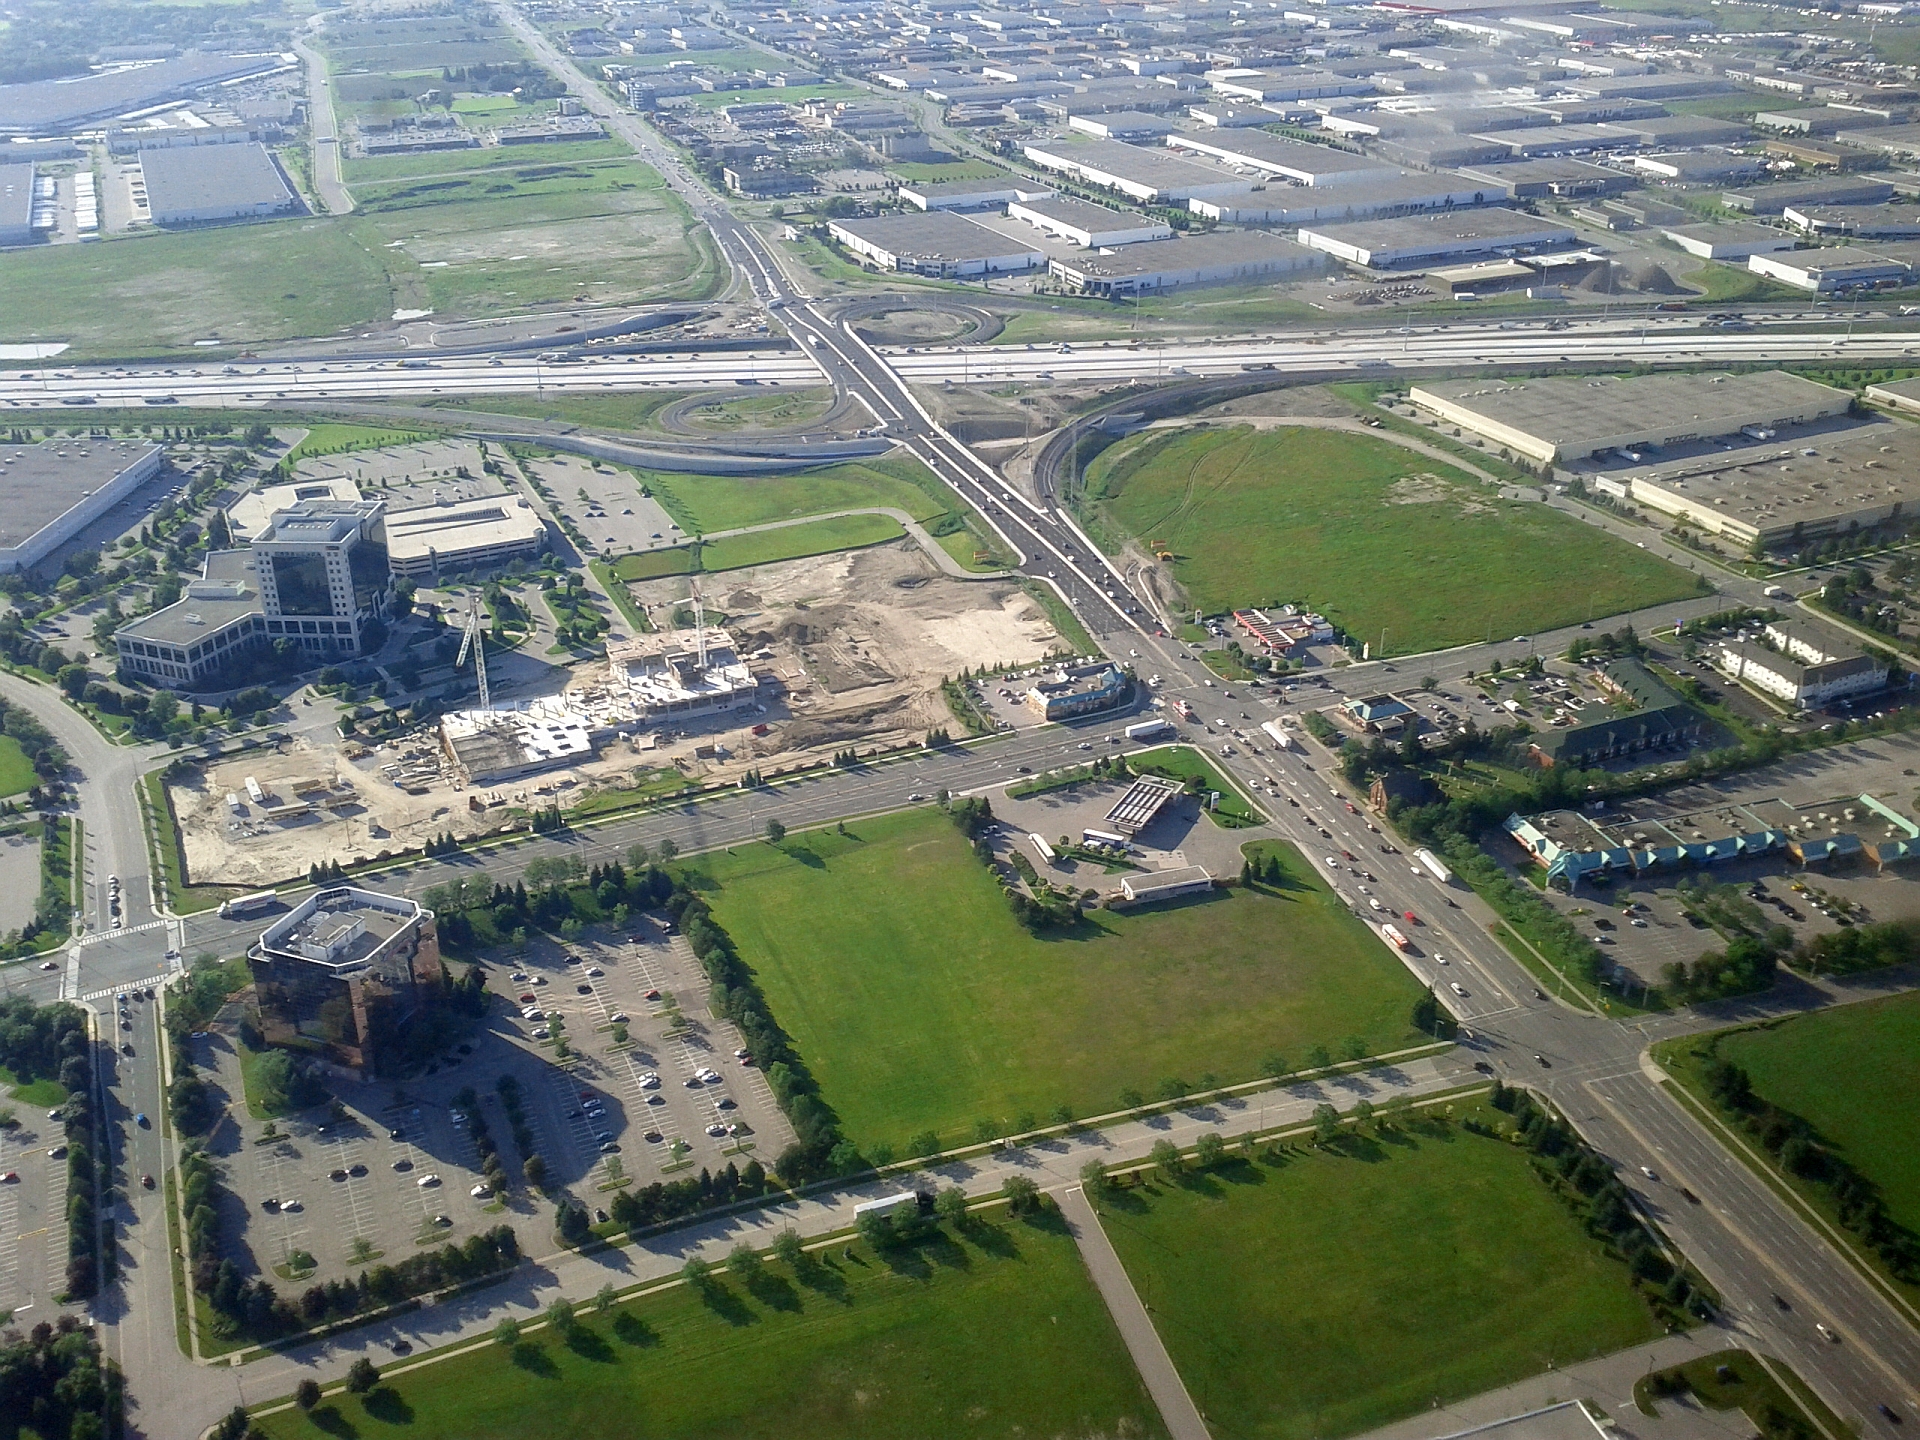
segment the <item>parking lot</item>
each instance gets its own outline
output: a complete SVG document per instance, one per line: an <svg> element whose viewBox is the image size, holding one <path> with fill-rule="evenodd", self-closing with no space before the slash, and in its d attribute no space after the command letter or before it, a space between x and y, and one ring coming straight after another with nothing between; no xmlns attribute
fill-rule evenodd
<svg viewBox="0 0 1920 1440"><path fill-rule="evenodd" d="M4 1104L14 1112L19 1124L0 1132L0 1192L0 1301L14 1323L32 1323L58 1315L51 1296L63 1287L68 1237L64 1217L67 1177L66 1145L63 1124L47 1118L48 1110L11 1099Z"/></svg>
<svg viewBox="0 0 1920 1440"><path fill-rule="evenodd" d="M537 938L519 960L492 963L488 985L501 998L485 1025L418 1077L397 1083L334 1081L345 1119L318 1108L269 1126L233 1109L240 1133L215 1145L246 1223L230 1234L235 1261L291 1284L321 1283L509 1222L530 1254L544 1254L552 1244L552 1196L563 1191L598 1213L617 1189L758 1160L769 1167L793 1134L735 1028L707 1013L708 985L690 948L660 920L638 915L619 936L565 945ZM237 1100L242 1093L240 1054L232 1037L217 1031L195 1039L195 1058L213 1084ZM469 1086L510 1181L506 1195L473 1192L484 1180L470 1120L455 1099ZM523 1162L498 1085L502 1076L513 1076L533 1148L546 1164L545 1197L522 1183ZM313 1268L289 1262L309 1255Z"/></svg>
<svg viewBox="0 0 1920 1440"><path fill-rule="evenodd" d="M609 553L622 554L681 544L688 539L657 500L641 495L639 482L630 471L611 467L599 468L589 459L555 456L528 462L533 472L551 493L553 506L564 512L592 547Z"/></svg>

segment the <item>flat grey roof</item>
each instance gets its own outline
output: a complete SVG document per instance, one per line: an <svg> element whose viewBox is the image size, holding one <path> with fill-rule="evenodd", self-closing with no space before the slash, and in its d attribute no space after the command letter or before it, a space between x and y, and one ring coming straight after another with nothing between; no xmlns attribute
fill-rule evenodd
<svg viewBox="0 0 1920 1440"><path fill-rule="evenodd" d="M32 194L35 166L28 164L0 164L0 232L17 229L28 229L31 224L33 198Z"/></svg>
<svg viewBox="0 0 1920 1440"><path fill-rule="evenodd" d="M1500 241L1550 232L1563 234L1571 241L1575 232L1558 222L1500 207L1473 210L1302 227L1314 234L1372 250L1394 250L1441 240L1477 240Z"/></svg>
<svg viewBox="0 0 1920 1440"><path fill-rule="evenodd" d="M1161 191L1199 183L1214 185L1231 182L1238 178L1224 169L1200 161L1198 157L1184 158L1167 148L1147 148L1107 139L1095 139L1081 143L1063 143L1028 146L1029 151L1053 156L1069 164L1105 174L1109 174Z"/></svg>
<svg viewBox="0 0 1920 1440"><path fill-rule="evenodd" d="M1105 278L1122 278L1249 261L1291 262L1297 268L1323 263L1321 257L1310 248L1265 232L1217 230L1128 245L1108 254L1080 254L1060 262L1078 273Z"/></svg>
<svg viewBox="0 0 1920 1440"><path fill-rule="evenodd" d="M950 211L937 210L869 218L832 221L832 226L895 255L956 260L984 259L1029 252L1032 247Z"/></svg>
<svg viewBox="0 0 1920 1440"><path fill-rule="evenodd" d="M209 553L200 580L189 582L188 593L174 604L129 622L116 631L116 638L129 638L188 647L239 619L261 613L261 601L251 551L238 549ZM210 593L225 581L235 593Z"/></svg>
<svg viewBox="0 0 1920 1440"><path fill-rule="evenodd" d="M1048 198L1017 202L1020 208L1075 227L1096 231L1156 224L1160 222L1140 211L1128 209L1113 209L1073 197L1053 196Z"/></svg>
<svg viewBox="0 0 1920 1440"><path fill-rule="evenodd" d="M1285 139L1256 128L1234 128L1197 135L1184 134L1176 138L1179 145L1199 147L1262 169L1284 168L1287 172L1316 176L1356 171L1394 169L1387 163L1337 148Z"/></svg>
<svg viewBox="0 0 1920 1440"><path fill-rule="evenodd" d="M15 549L125 471L159 451L160 446L129 440L104 440L81 437L57 437L32 446L0 445L0 550Z"/></svg>
<svg viewBox="0 0 1920 1440"><path fill-rule="evenodd" d="M1788 207L1803 204L1880 203L1893 197L1894 188L1889 182L1863 177L1834 177L1773 185L1767 185L1728 191L1723 198L1729 205L1758 214L1778 214Z"/></svg>
<svg viewBox="0 0 1920 1440"><path fill-rule="evenodd" d="M162 224L168 215L231 207L239 211L291 203L292 193L263 145L255 143L180 146L139 152L153 215Z"/></svg>
<svg viewBox="0 0 1920 1440"><path fill-rule="evenodd" d="M1567 451L1576 449L1591 437L1632 433L1687 433L1703 436L1731 433L1758 414L1777 420L1797 415L1845 413L1850 399L1847 393L1780 371L1740 374L1667 374L1622 378L1606 376L1546 377L1517 381L1475 379L1417 384L1414 389Z"/></svg>
<svg viewBox="0 0 1920 1440"><path fill-rule="evenodd" d="M41 81L0 87L0 133L62 134L89 121L117 116L188 94L201 87L279 67L283 63L279 54L247 56L191 52L150 65L77 79Z"/></svg>
<svg viewBox="0 0 1920 1440"><path fill-rule="evenodd" d="M899 188L927 198L945 198L994 195L1029 188L1033 183L1011 173L1002 173L989 178L947 181L936 183L905 182Z"/></svg>

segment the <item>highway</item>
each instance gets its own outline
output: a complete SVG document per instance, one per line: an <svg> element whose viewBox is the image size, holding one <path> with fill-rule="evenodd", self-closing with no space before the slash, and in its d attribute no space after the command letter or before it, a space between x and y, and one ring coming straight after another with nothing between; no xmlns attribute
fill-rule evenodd
<svg viewBox="0 0 1920 1440"><path fill-rule="evenodd" d="M1188 647L1155 634L1150 609L1064 513L1020 494L925 411L910 384L1016 379L1139 379L1231 373L1254 365L1296 375L1554 363L1708 364L1739 359L1883 360L1913 354L1920 331L1823 334L1710 330L1694 319L1582 322L1562 330L1522 321L1321 332L1176 345L1073 345L1048 348L946 347L912 353L874 348L650 134L511 11L518 36L666 177L712 232L735 295L761 302L797 343L795 350L675 356L592 355L573 365L514 355L445 357L406 362L93 368L39 366L0 374L0 405L165 399L206 405L562 389L829 383L981 510L1031 579L1056 590L1110 654L1202 710L1186 737L1209 748L1364 918L1397 913L1415 943L1404 959L1468 1024L1473 1057L1547 1094L1620 1169L1648 1209L1714 1284L1755 1343L1788 1361L1864 1436L1898 1435L1873 1408L1882 1401L1920 1416L1920 1331L1656 1084L1641 1058L1650 1039L1722 1022L1701 1014L1622 1024L1548 999L1486 929L1493 915L1467 890L1445 891L1372 828L1319 752L1281 752L1260 740L1225 757L1226 732L1329 700L1317 689L1251 699L1209 679ZM901 806L911 793L994 791L1022 773L1084 758L1077 746L1125 723L1111 716L1076 727L1050 727L639 815L501 850L416 864L375 882L413 895L460 875L516 876L535 855L574 854L589 862L670 838L686 853L754 839L774 817L794 829ZM33 708L73 753L89 835L87 933L58 972L27 972L15 984L42 999L58 994L92 1003L116 1038L112 992L165 978L174 952L235 954L257 928L205 915L170 921L147 905L145 844L129 790L157 748L110 746L49 690L8 679L0 687ZM131 1113L160 1107L158 1048L144 1010L114 1068L115 1149L125 1168L127 1281L98 1305L137 1398L173 1434L212 1420L234 1395L174 1347L158 1193L140 1190L136 1176L171 1164L157 1133L129 1123ZM1393 664L1444 684L1516 648L1506 640ZM1721 593L1634 616L1641 628L1724 607L1744 584L1723 578ZM293 1371L277 1360L235 1375L253 1400L283 1391ZM306 1354L329 1379L384 1329ZM1378 689L1389 667L1363 664L1329 677L1337 693ZM129 905L126 930L107 925L104 876L120 874ZM1519 643L1557 654L1580 626ZM604 1273L576 1265L564 1283L597 1288ZM805 1222L816 1234L844 1218L822 1205ZM983 1167L969 1184L997 1186L999 1172ZM1702 1198L1697 1206L1675 1199L1680 1183ZM1816 1320L1842 1337L1821 1341Z"/></svg>

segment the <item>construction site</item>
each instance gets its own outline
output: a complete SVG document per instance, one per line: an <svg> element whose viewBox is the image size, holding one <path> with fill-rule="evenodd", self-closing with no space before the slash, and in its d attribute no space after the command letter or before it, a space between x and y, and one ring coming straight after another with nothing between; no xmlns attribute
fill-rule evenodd
<svg viewBox="0 0 1920 1440"><path fill-rule="evenodd" d="M189 881L261 889L304 874L315 860L358 861L418 848L449 831L460 839L523 827L531 810L631 792L639 799L817 763L841 749L881 750L922 741L930 730L962 731L940 692L943 681L969 669L1030 666L1065 648L1042 608L1011 579L959 580L939 572L910 541L707 576L701 595L685 576L637 583L633 595L673 627L610 642L608 660L579 664L562 691L538 696L496 697L476 662L473 611L459 665L476 667L479 706L447 714L435 727L373 745L351 738L334 744L295 735L275 748L178 772L168 784Z"/></svg>

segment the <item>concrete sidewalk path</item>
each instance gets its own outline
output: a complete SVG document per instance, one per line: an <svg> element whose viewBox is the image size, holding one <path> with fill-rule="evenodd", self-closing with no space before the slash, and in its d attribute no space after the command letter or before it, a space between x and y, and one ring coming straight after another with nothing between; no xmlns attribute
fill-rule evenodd
<svg viewBox="0 0 1920 1440"><path fill-rule="evenodd" d="M1210 1440L1209 1432L1095 1212L1080 1186L1068 1187L1060 1196L1061 1209L1090 1273L1173 1440Z"/></svg>

